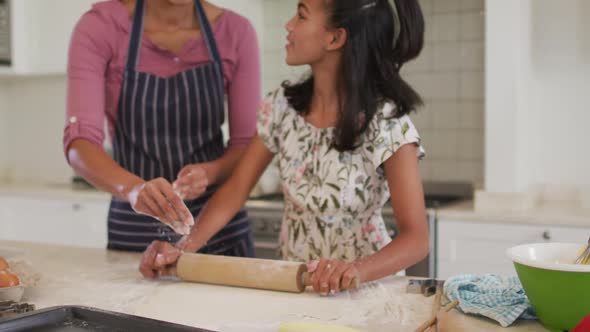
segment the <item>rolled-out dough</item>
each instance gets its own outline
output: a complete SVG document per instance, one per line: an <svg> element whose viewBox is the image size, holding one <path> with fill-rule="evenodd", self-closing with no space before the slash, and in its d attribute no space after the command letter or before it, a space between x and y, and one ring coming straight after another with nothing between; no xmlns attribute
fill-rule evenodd
<svg viewBox="0 0 590 332"><path fill-rule="evenodd" d="M362 332L358 330L344 326L342 326L331 324L327 324L315 322L292 322L288 323L285 323L280 326L278 332Z"/></svg>

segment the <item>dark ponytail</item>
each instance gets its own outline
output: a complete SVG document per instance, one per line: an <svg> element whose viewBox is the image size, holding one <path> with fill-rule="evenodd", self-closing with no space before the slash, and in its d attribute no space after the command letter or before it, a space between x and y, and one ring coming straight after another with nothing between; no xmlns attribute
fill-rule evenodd
<svg viewBox="0 0 590 332"><path fill-rule="evenodd" d="M410 112L422 103L420 96L400 75L400 68L407 62L417 57L423 48L424 38L424 19L418 0L395 0L396 10L392 8L389 0L326 0L330 28L344 28L347 32L347 41L343 49L343 61L338 81L341 85L339 90L345 93L340 99L344 102L340 105L338 122L336 128L334 146L338 151L354 150L359 143L359 138L366 130L381 103L391 99L397 106L396 117L400 117ZM315 79L311 76L295 85L284 81L285 95L290 105L302 115L309 113ZM399 32L394 30L399 26Z"/></svg>

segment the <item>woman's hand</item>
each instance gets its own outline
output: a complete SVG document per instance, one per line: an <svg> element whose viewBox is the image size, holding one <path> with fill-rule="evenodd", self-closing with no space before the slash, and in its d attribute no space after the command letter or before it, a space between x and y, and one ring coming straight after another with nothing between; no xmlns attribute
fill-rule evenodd
<svg viewBox="0 0 590 332"><path fill-rule="evenodd" d="M177 180L173 184L174 191L184 200L191 200L200 197L206 190L210 182L205 167L199 164L187 165L179 172Z"/></svg>
<svg viewBox="0 0 590 332"><path fill-rule="evenodd" d="M314 291L322 295L334 294L344 290L355 288L360 284L361 280L360 271L354 263L349 263L339 260L323 260L310 262L308 265L308 273L312 274L312 282Z"/></svg>
<svg viewBox="0 0 590 332"><path fill-rule="evenodd" d="M143 276L147 278L156 278L163 274L163 273L168 266L176 263L182 252L181 250L167 242L157 241L153 241L143 254L139 269Z"/></svg>
<svg viewBox="0 0 590 332"><path fill-rule="evenodd" d="M142 183L134 187L127 195L127 197L132 207L135 212L153 217L165 224L169 225L176 233L183 234L189 234L191 226L195 223L191 213L182 200L173 190L169 182L161 177L156 179Z"/></svg>

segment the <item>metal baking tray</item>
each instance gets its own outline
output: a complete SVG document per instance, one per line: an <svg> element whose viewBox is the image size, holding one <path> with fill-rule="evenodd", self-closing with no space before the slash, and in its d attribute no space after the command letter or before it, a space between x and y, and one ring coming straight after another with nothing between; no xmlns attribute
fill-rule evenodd
<svg viewBox="0 0 590 332"><path fill-rule="evenodd" d="M19 332L23 331L32 332L60 332L64 331L71 332L133 332L137 331L148 332L156 331L185 332L214 332L212 331L176 324L142 317L107 311L94 308L77 306L59 306L30 312L9 318L0 319L0 331L5 332Z"/></svg>

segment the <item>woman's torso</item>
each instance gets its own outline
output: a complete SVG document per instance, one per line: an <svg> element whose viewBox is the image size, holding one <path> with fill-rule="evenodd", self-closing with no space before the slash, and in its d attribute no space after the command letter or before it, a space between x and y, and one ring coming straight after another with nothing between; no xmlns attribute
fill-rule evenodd
<svg viewBox="0 0 590 332"><path fill-rule="evenodd" d="M96 17L88 24L95 24L97 29L102 29L108 31L108 38L103 46L108 48L109 57L105 72L105 111L110 137L113 138L113 132L117 117L117 108L126 61L129 44L129 37L131 25L131 20L127 6L118 0L111 0L95 4L88 14ZM140 56L137 67L138 71L152 74L162 77L169 77L186 70L205 64L210 61L209 54L200 34L194 38L190 39L178 52L173 52L157 45L145 33L141 43ZM234 78L234 74L239 61L239 54L237 46L239 42L239 32L249 25L248 20L226 8L217 18L212 27L221 56L223 66L224 86L226 91Z"/></svg>

